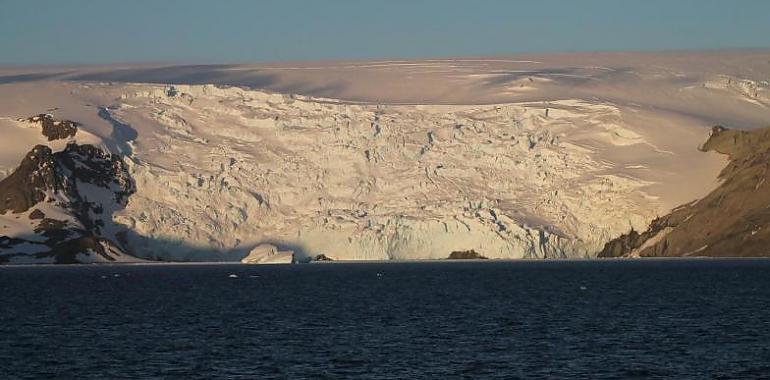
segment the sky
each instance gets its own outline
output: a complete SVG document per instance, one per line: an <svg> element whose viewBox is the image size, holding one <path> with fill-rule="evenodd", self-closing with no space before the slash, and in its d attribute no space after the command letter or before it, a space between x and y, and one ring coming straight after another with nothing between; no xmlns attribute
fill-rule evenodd
<svg viewBox="0 0 770 380"><path fill-rule="evenodd" d="M310 60L332 60L503 55L517 53L592 51L685 50L733 48L770 48L770 1L760 0L464 0L180 0L0 0L0 65L31 65L142 63L242 63Z"/></svg>

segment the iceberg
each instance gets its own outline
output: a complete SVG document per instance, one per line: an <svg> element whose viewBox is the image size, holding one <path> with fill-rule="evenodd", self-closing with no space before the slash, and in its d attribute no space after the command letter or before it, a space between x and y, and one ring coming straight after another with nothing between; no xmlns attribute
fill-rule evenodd
<svg viewBox="0 0 770 380"><path fill-rule="evenodd" d="M241 260L242 263L247 264L291 264L294 260L294 251L279 251L276 246L269 244L260 244L250 251L250 252L246 257Z"/></svg>

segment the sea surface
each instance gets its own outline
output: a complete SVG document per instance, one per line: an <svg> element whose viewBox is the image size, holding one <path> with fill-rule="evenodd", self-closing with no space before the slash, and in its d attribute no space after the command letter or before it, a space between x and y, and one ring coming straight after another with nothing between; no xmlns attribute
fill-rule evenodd
<svg viewBox="0 0 770 380"><path fill-rule="evenodd" d="M583 378L588 379L649 378L697 379L770 378L770 260L611 260L599 261L448 262L317 264L264 266L232 265L152 265L0 267L0 379L320 379Z"/></svg>

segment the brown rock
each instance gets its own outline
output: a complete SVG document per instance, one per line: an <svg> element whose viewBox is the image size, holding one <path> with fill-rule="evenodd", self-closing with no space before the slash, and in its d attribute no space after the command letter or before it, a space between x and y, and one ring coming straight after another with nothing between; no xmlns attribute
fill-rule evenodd
<svg viewBox="0 0 770 380"><path fill-rule="evenodd" d="M68 120L56 120L51 114L40 114L26 119L27 122L40 123L42 127L42 134L51 141L73 137L76 135L78 128L78 123Z"/></svg>
<svg viewBox="0 0 770 380"><path fill-rule="evenodd" d="M638 256L645 257L707 256L718 257L770 257L770 183L766 182L770 174L770 128L748 131L731 130L721 127L714 127L708 140L701 149L705 151L714 151L729 155L730 161L720 174L721 184L703 199L678 207L669 214L654 220L647 231L639 234L633 231L608 242L598 257Z"/></svg>
<svg viewBox="0 0 770 380"><path fill-rule="evenodd" d="M481 259L488 259L475 251L476 250L470 249L472 250L458 251L454 251L450 253L448 259L453 260L458 260Z"/></svg>

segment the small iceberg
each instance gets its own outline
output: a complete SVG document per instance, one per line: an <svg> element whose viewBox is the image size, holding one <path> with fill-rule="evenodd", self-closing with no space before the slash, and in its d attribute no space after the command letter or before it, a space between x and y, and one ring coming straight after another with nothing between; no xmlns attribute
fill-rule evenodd
<svg viewBox="0 0 770 380"><path fill-rule="evenodd" d="M294 255L293 251L279 251L276 246L269 244L260 244L250 251L250 252L246 257L241 260L242 263L247 264L291 264L294 260Z"/></svg>
<svg viewBox="0 0 770 380"><path fill-rule="evenodd" d="M238 275L234 274L231 274L227 277L232 278L238 278Z"/></svg>

